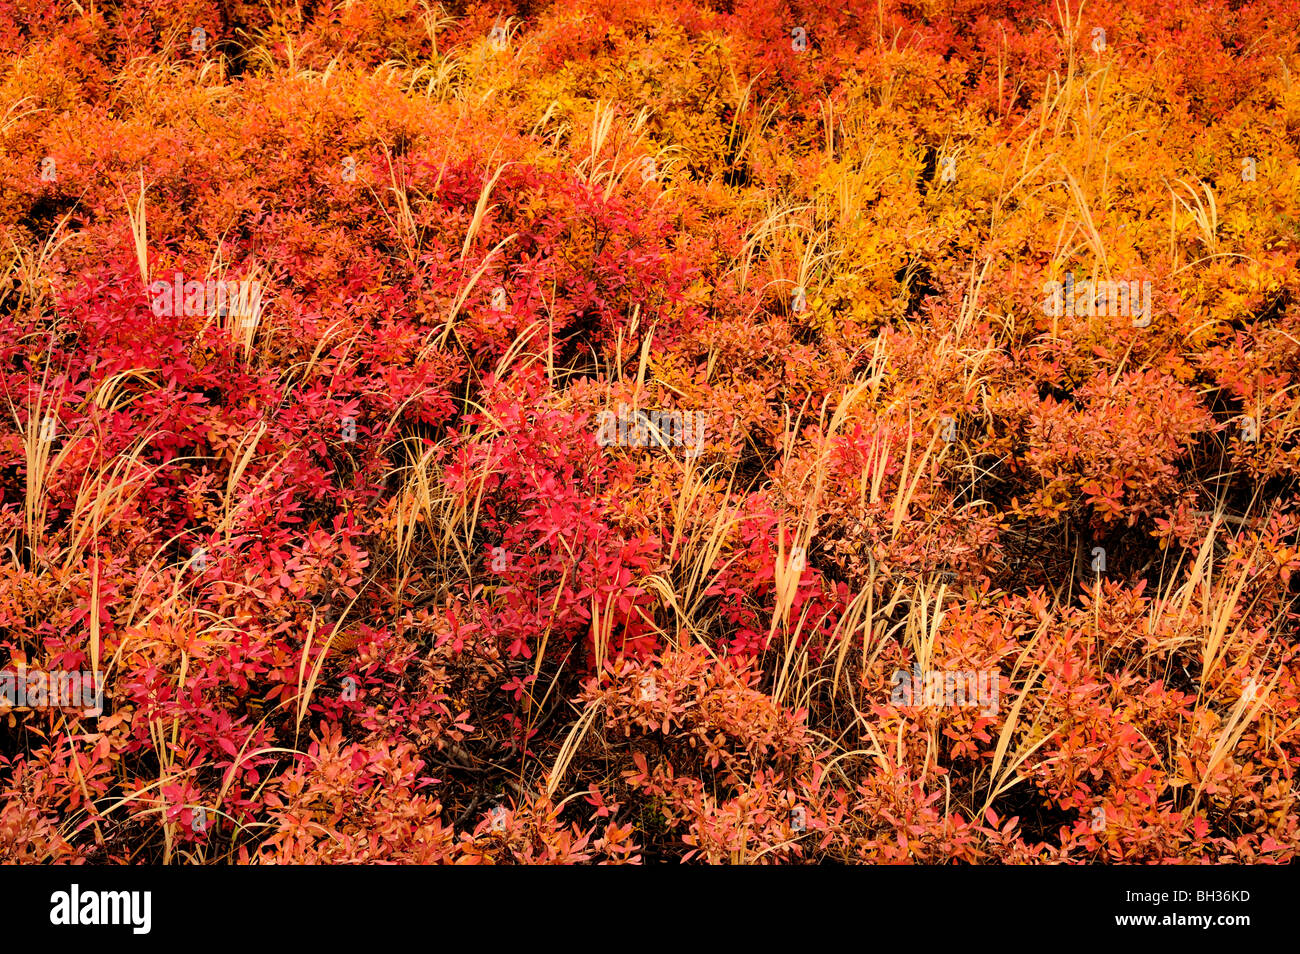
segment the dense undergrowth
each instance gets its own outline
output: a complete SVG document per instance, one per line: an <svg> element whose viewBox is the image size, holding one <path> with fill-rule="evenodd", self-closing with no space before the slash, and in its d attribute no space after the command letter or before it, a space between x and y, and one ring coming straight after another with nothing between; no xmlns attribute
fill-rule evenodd
<svg viewBox="0 0 1300 954"><path fill-rule="evenodd" d="M102 674L103 710L10 706L0 727L0 859L27 862L1285 862L1297 853L1300 393L1300 3L1040 2L587 0L491 5L0 0L0 401L0 640L6 668ZM981 673L979 704L897 691L934 673ZM1107 282L1148 295L1130 317Z"/></svg>

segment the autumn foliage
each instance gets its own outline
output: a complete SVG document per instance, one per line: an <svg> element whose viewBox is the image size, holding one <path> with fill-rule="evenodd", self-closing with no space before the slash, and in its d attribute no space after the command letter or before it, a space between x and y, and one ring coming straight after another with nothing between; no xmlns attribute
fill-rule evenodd
<svg viewBox="0 0 1300 954"><path fill-rule="evenodd" d="M43 863L904 863L1289 862L1300 852L1300 270L1300 2L849 0L838 4L624 0L489 4L0 1L0 667L103 674L103 710L0 704L0 861ZM936 701L925 673L981 674L981 700ZM1150 291L1148 311L1117 314L1095 290L1121 281ZM1047 308L1044 289L1067 278L1092 296Z"/></svg>

